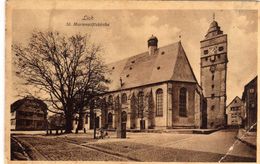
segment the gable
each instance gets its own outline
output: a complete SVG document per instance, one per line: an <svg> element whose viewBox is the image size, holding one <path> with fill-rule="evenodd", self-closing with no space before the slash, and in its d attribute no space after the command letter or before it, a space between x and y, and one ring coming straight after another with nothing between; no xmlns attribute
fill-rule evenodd
<svg viewBox="0 0 260 164"><path fill-rule="evenodd" d="M173 75L171 79L175 81L192 82L197 82L197 81L191 66L189 62L185 52L182 46L180 46L179 49L179 51L176 62L174 69L174 71Z"/></svg>

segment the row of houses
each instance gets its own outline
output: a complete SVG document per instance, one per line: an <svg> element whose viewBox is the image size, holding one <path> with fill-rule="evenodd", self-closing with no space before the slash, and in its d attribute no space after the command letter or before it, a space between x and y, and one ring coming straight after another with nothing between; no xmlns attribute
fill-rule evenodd
<svg viewBox="0 0 260 164"><path fill-rule="evenodd" d="M257 117L257 76L244 86L244 90L242 94L242 96L240 99L238 96L233 99L226 109L227 119L227 124L228 126L239 127L243 127L246 129L251 129L255 130L256 129Z"/></svg>

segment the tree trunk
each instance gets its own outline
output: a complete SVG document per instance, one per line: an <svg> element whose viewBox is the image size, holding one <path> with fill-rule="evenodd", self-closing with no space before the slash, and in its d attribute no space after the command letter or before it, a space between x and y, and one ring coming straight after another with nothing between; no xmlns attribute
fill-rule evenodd
<svg viewBox="0 0 260 164"><path fill-rule="evenodd" d="M71 114L67 114L66 117L66 122L65 133L72 133L73 126L73 122L72 115Z"/></svg>
<svg viewBox="0 0 260 164"><path fill-rule="evenodd" d="M83 130L84 126L84 122L85 114L83 112L79 112L79 118L77 128L77 130Z"/></svg>

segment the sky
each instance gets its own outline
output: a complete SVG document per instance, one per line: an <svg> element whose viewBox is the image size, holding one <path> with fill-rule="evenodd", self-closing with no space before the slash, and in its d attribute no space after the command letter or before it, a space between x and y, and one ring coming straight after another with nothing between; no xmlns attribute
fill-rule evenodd
<svg viewBox="0 0 260 164"><path fill-rule="evenodd" d="M183 46L196 77L200 84L200 42L205 36L210 24L213 20L213 13L215 13L215 19L218 23L224 33L228 35L228 49L227 88L227 103L231 102L235 96L241 97L245 84L247 83L257 75L257 11L251 10L14 10L12 19L13 43L17 43L26 45L33 29L44 30L56 30L69 36L76 33L87 34L91 34L91 40L103 46L104 52L104 60L108 63L122 59L147 51L147 40L151 35L155 35L158 39L158 45L159 47L176 42L181 40ZM108 23L110 26L89 27L91 26L67 26L68 22L72 23L76 22L81 23ZM81 20L84 16L91 20ZM13 92L13 97L16 97L17 92Z"/></svg>

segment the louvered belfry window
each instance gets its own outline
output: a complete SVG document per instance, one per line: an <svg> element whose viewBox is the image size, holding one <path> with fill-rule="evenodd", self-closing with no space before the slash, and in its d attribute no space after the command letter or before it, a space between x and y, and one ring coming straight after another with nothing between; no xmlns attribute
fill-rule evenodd
<svg viewBox="0 0 260 164"><path fill-rule="evenodd" d="M182 88L180 89L179 100L179 116L184 117L188 116L187 115L187 90L186 88Z"/></svg>

